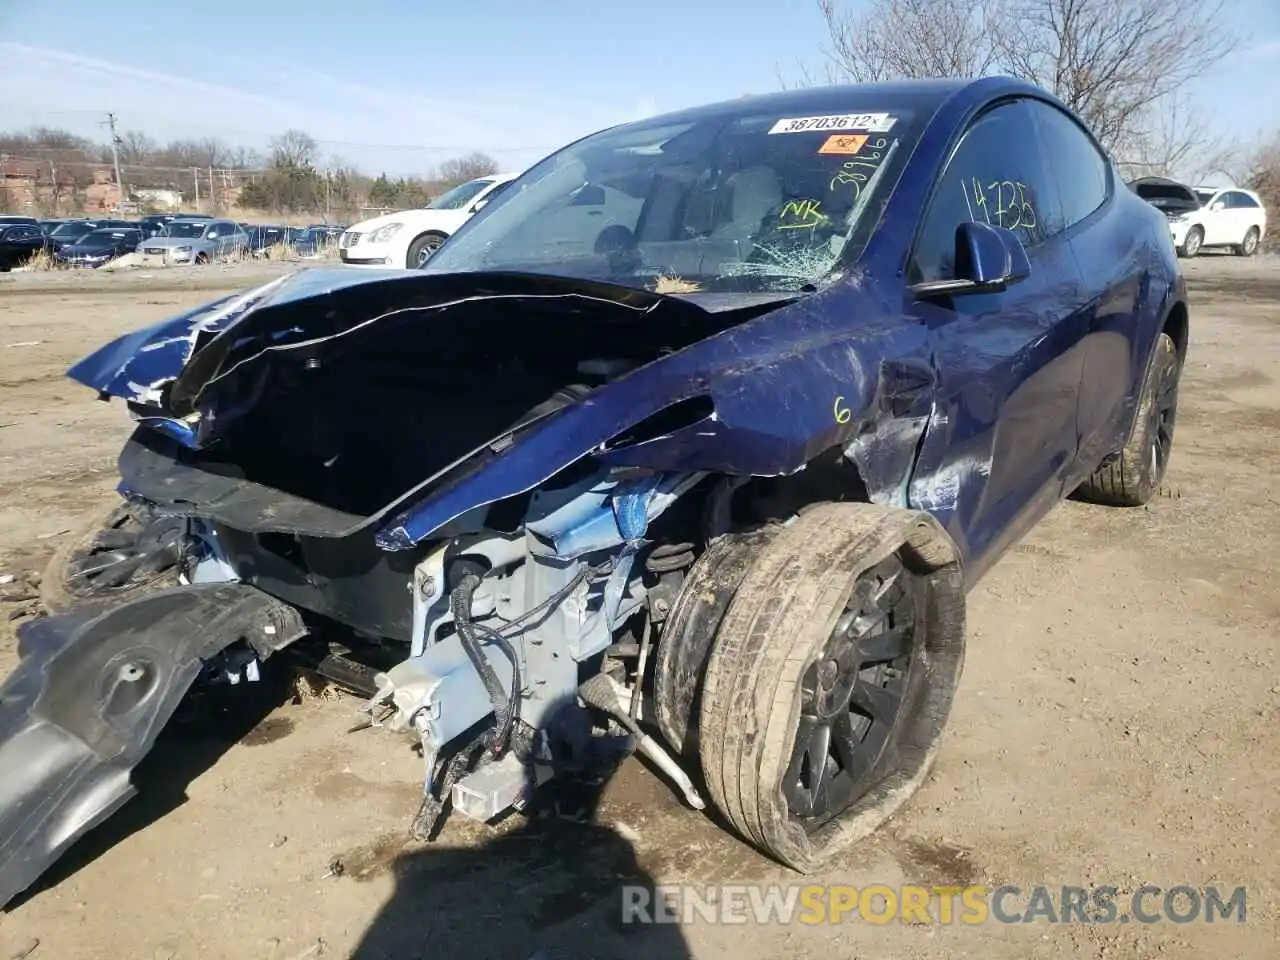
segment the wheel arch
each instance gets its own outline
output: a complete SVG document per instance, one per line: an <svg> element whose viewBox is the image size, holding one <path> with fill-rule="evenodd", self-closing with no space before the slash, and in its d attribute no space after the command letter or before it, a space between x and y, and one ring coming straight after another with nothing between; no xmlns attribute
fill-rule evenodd
<svg viewBox="0 0 1280 960"><path fill-rule="evenodd" d="M1189 316L1186 304L1183 300L1176 300L1170 307L1160 331L1169 335L1173 341L1177 350L1180 364L1185 361L1189 335ZM1155 347L1154 341L1152 347L1153 351Z"/></svg>
<svg viewBox="0 0 1280 960"><path fill-rule="evenodd" d="M409 255L414 246L420 241L429 236L435 236L440 238L442 242L447 241L451 237L449 233L441 229L434 227L419 230L408 243L406 246L404 255L407 268L411 268L409 264Z"/></svg>

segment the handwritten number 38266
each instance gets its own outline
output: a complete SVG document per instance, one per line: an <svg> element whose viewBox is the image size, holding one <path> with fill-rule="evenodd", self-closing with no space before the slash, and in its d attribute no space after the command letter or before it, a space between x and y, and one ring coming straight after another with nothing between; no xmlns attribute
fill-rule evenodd
<svg viewBox="0 0 1280 960"><path fill-rule="evenodd" d="M1038 223L1033 205L1027 196L1027 188L1024 182L1005 180L991 182L984 188L980 179L973 176L971 183L972 199L966 194L966 200L976 221L978 211L989 225L1013 229L1034 229Z"/></svg>

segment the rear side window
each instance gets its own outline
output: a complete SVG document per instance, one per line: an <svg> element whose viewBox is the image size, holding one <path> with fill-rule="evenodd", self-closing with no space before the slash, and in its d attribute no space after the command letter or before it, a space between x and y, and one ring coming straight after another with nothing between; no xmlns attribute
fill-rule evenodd
<svg viewBox="0 0 1280 960"><path fill-rule="evenodd" d="M1102 206L1109 194L1110 180L1110 163L1076 121L1060 110L1048 104L1037 102L1029 105L1035 116L1057 186L1063 213L1062 229L1067 229L1085 219Z"/></svg>
<svg viewBox="0 0 1280 960"><path fill-rule="evenodd" d="M1229 200L1228 207L1236 209L1253 209L1258 207L1259 205L1253 198L1246 194L1238 192L1232 192L1229 196Z"/></svg>
<svg viewBox="0 0 1280 960"><path fill-rule="evenodd" d="M936 187L908 271L908 283L954 278L955 229L962 223L971 220L1016 231L1029 252L1060 228L1061 216L1056 194L1041 151L1034 122L1024 100L1003 104L979 116L961 138Z"/></svg>

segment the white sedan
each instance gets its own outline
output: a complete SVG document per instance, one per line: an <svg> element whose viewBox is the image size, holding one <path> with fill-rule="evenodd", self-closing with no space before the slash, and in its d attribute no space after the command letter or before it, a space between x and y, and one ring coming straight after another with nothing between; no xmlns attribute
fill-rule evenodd
<svg viewBox="0 0 1280 960"><path fill-rule="evenodd" d="M401 211L365 220L350 227L339 238L340 261L351 266L377 268L418 268L454 232L484 206L494 195L515 178L516 174L494 174L464 183L442 194L425 207Z"/></svg>

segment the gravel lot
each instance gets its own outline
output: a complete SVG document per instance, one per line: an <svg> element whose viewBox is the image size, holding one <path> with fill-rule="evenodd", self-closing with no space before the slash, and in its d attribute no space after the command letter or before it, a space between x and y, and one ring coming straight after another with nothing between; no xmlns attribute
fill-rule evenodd
<svg viewBox="0 0 1280 960"><path fill-rule="evenodd" d="M795 879L680 805L648 769L632 762L605 788L595 825L513 818L496 831L454 820L436 846L406 845L404 830L418 795L418 762L406 745L377 733L348 731L358 718L354 699L307 698L260 711L219 736L206 729L168 738L138 777L143 794L71 852L38 888L0 917L0 960L29 955L32 960L359 957L617 957L782 958L1275 957L1280 937L1280 669L1280 563L1280 260L1213 256L1191 261L1191 342L1167 492L1147 508L1123 512L1068 501L1003 560L971 596L969 655L947 741L932 779L895 822L820 879L835 883L1073 884L1248 887L1247 923L929 926L906 925L633 927L617 924L618 886L630 882L753 883ZM115 335L273 276L286 266L252 266L108 275L10 275L0 279L0 574L39 571L60 536L114 485L113 459L127 431L127 415L62 377L68 364ZM22 591L10 584L0 606L0 670L14 660L11 614L23 609Z"/></svg>

